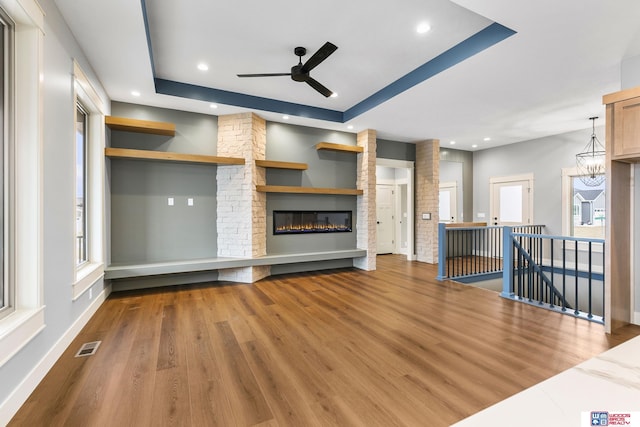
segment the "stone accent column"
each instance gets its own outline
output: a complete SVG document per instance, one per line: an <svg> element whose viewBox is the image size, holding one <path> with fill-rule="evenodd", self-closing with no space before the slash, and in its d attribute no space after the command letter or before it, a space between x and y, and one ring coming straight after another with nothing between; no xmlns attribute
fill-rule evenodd
<svg viewBox="0 0 640 427"><path fill-rule="evenodd" d="M438 262L439 183L439 140L433 139L416 143L416 206L415 210L416 214L415 220L416 228L416 255L418 261L434 264ZM422 213L431 213L431 220L422 219Z"/></svg>
<svg viewBox="0 0 640 427"><path fill-rule="evenodd" d="M255 166L255 159L265 159L266 143L266 121L254 113L242 113L218 117L218 132L217 155L225 157L240 157L245 159L245 166L217 165L217 251L219 257L231 257L250 258L266 255L266 194L256 192L256 185L264 185L266 181L265 169ZM219 270L219 279L247 283L252 283L270 274L270 266L258 266Z"/></svg>
<svg viewBox="0 0 640 427"><path fill-rule="evenodd" d="M357 133L357 145L363 147L365 150L357 155L357 175L356 186L364 191L363 195L357 196L357 244L358 248L367 250L367 256L354 259L354 266L361 269L369 271L376 269L377 242L376 209L376 134L375 130L366 130Z"/></svg>

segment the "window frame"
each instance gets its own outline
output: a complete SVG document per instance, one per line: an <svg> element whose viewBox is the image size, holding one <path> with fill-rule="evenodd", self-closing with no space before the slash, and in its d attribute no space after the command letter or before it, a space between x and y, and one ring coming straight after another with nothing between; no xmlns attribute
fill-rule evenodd
<svg viewBox="0 0 640 427"><path fill-rule="evenodd" d="M72 121L74 132L74 148L75 146L75 129L77 105L81 105L86 113L85 149L86 163L86 227L87 261L81 264L77 264L75 255L73 260L74 268L74 281L72 285L72 295L74 301L84 294L89 288L104 276L104 229L104 165L105 127L104 123L105 107L97 92L75 59L73 63L74 89L74 105L72 117ZM75 187L71 197L75 213L76 199ZM74 231L73 242L73 253L75 254L76 241ZM75 226L75 214L71 218Z"/></svg>
<svg viewBox="0 0 640 427"><path fill-rule="evenodd" d="M2 133L0 143L0 228L0 271L0 287L2 288L0 296L0 318L9 315L15 306L14 297L14 291L8 273L9 260L8 256L9 240L9 217L7 197L10 193L8 187L10 167L8 159L10 142L9 133L9 101L10 97L8 92L11 77L10 68L12 54L10 50L12 45L11 24L5 13L0 10L0 29L2 36L0 43L2 47L2 56L0 68L2 86L0 96L0 101L2 105L2 111L0 129Z"/></svg>
<svg viewBox="0 0 640 427"><path fill-rule="evenodd" d="M12 27L10 45L11 52L9 84L7 88L8 121L5 133L9 146L7 162L10 168L7 175L5 200L7 204L5 211L8 215L6 228L9 232L7 251L8 255L7 274L14 292L12 311L0 319L0 366L2 366L45 328L43 294L43 164L42 159L43 151L42 83L44 32L44 13L35 0L0 0L0 5Z"/></svg>
<svg viewBox="0 0 640 427"><path fill-rule="evenodd" d="M576 167L571 167L567 168L562 168L562 198L561 202L562 216L562 235L567 236L571 236L571 225L574 219L573 218L573 198L572 183L573 179L581 175ZM584 242L578 242L578 251L584 251L588 250L588 244ZM600 253L604 250L600 245L597 245L592 247L592 251ZM575 246L575 242L571 241L566 241L567 249L573 249ZM605 180L605 197L607 197L607 183ZM600 239L605 240L604 236ZM605 219L605 228L606 226L606 217Z"/></svg>
<svg viewBox="0 0 640 427"><path fill-rule="evenodd" d="M76 138L75 143L75 159L76 175L75 183L77 191L78 179L78 167L82 168L82 201L83 205L82 216L82 233L83 239L82 244L78 244L78 234L75 235L76 241L75 249L76 268L81 267L91 259L88 250L88 229L87 224L88 212L88 196L87 192L88 188L88 162L89 158L88 153L89 144L88 135L88 121L89 115L81 102L76 102L76 121L75 134ZM82 159L79 165L79 159L80 155L78 151L79 146L78 141L77 127L79 114L83 114L82 145ZM76 192L76 215L77 213L77 201L78 197ZM76 220L76 227L74 228L77 234L77 217Z"/></svg>

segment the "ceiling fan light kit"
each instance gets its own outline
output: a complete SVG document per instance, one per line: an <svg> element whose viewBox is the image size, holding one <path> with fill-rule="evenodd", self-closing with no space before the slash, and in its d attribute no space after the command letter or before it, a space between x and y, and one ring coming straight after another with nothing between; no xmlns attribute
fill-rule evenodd
<svg viewBox="0 0 640 427"><path fill-rule="evenodd" d="M311 77L309 73L313 69L330 56L338 47L330 42L327 42L317 51L303 64L302 57L306 55L307 51L306 47L295 47L294 54L299 57L299 63L291 67L290 73L271 73L249 74L237 74L237 76L242 78L247 77L261 77L290 76L295 82L304 82L327 98L334 94L332 91Z"/></svg>

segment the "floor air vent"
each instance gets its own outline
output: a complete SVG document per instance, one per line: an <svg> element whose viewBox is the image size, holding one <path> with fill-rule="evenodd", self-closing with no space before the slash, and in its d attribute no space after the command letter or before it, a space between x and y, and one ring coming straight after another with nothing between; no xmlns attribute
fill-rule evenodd
<svg viewBox="0 0 640 427"><path fill-rule="evenodd" d="M89 356L95 354L97 350L101 343L101 341L96 341L92 342L89 342L82 345L80 349L76 354L75 357L80 357Z"/></svg>

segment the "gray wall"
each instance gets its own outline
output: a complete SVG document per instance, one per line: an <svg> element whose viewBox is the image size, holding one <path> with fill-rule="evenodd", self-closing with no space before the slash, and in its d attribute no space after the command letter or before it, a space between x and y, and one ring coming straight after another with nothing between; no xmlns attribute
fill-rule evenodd
<svg viewBox="0 0 640 427"><path fill-rule="evenodd" d="M456 181L458 184L458 198L457 202L458 214L458 221L462 222L474 221L473 214L473 202L474 198L473 187L473 153L468 151L456 150L448 148L440 148L440 182L447 182ZM461 177L457 171L461 169ZM456 167L451 166L455 164L460 164ZM462 212L462 217L459 216Z"/></svg>
<svg viewBox="0 0 640 427"><path fill-rule="evenodd" d="M377 145L376 154L377 158L391 159L396 160L411 161L415 161L416 158L415 153L415 144L391 141L382 139L377 139L376 144Z"/></svg>
<svg viewBox="0 0 640 427"><path fill-rule="evenodd" d="M111 223L110 235L112 263L152 262L216 257L217 253L216 214L216 166L185 163L173 163L120 159L110 159ZM115 131L111 132L111 143L113 147L212 155L216 154L217 130L217 116L207 115L113 102L112 115L117 116L174 123L176 127L176 135L172 137ZM168 198L174 198L174 206L168 206ZM193 199L193 206L187 206L187 198Z"/></svg>
<svg viewBox="0 0 640 427"><path fill-rule="evenodd" d="M307 163L309 169L302 171L267 169L267 185L280 185L335 188L356 188L357 158L355 154L329 151L317 151L314 146L321 141L349 145L356 145L356 134L331 131L313 128L268 122L266 156L267 160L274 160ZM268 254L335 250L356 248L356 238L355 227L353 232L305 235L273 235L273 210L348 210L353 212L352 221L357 224L356 203L356 196L310 195L267 193L267 250ZM272 268L273 272L280 270Z"/></svg>
<svg viewBox="0 0 640 427"><path fill-rule="evenodd" d="M627 89L632 88L640 85L640 55L632 57L623 60L621 70L621 89Z"/></svg>
<svg viewBox="0 0 640 427"><path fill-rule="evenodd" d="M216 166L119 159L110 159L111 211L111 259L112 263L153 262L213 257L217 256L216 203ZM342 188L356 188L356 158L355 154L316 150L314 145L321 141L352 145L357 144L354 134L269 122L267 126L266 159L308 163L308 171L267 169L267 184L272 185ZM213 116L113 102L112 115L149 120L164 121L176 124L176 137L170 137L111 131L111 146L117 147L204 154L215 154L217 135L217 117ZM354 225L357 221L355 196L288 194L268 193L267 198L267 253L293 253L356 248L356 232L306 235L273 235L272 210L352 210ZM187 198L194 198L194 207L187 206ZM174 198L175 206L168 206L168 197Z"/></svg>
<svg viewBox="0 0 640 427"><path fill-rule="evenodd" d="M534 176L534 223L546 225L546 234L562 235L561 186L561 168L575 167L575 154L583 150L591 137L591 128L587 129L475 152L473 154L473 192L474 196L473 209L474 220L483 220L477 218L477 212L484 212L488 219L490 211L489 184L489 178L532 173ZM601 142L605 144L603 127L596 127L596 134Z"/></svg>
<svg viewBox="0 0 640 427"><path fill-rule="evenodd" d="M75 133L73 119L75 112L72 71L74 59L78 62L97 90L108 109L109 102L91 67L52 0L38 0L45 14L43 51L44 63L42 86L44 118L43 139L43 237L43 300L46 325L30 342L0 368L0 402L4 402L21 383L39 364L80 318L104 287L103 281L99 280L92 287L93 301L89 300L89 291L82 294L76 301L72 301L72 284L74 280L74 227L75 207L72 202L75 197L75 158L74 149Z"/></svg>

